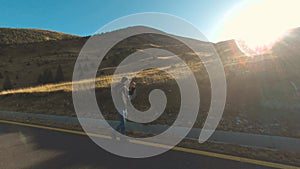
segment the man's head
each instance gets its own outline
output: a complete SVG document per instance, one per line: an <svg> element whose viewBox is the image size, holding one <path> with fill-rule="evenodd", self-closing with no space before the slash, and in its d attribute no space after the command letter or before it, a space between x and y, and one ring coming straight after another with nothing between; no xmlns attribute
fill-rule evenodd
<svg viewBox="0 0 300 169"><path fill-rule="evenodd" d="M129 85L129 79L126 77L122 77L121 82L123 84L127 86Z"/></svg>

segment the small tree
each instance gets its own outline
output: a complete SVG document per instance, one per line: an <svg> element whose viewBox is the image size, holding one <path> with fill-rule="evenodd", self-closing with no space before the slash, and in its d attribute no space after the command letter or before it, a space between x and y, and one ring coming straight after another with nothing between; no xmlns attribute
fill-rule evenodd
<svg viewBox="0 0 300 169"><path fill-rule="evenodd" d="M13 88L12 84L10 80L9 76L6 75L5 80L4 78L3 89L5 90L9 90Z"/></svg>
<svg viewBox="0 0 300 169"><path fill-rule="evenodd" d="M43 75L41 74L39 74L37 81L38 84L43 84L44 83L43 80Z"/></svg>
<svg viewBox="0 0 300 169"><path fill-rule="evenodd" d="M37 79L37 83L40 84L54 83L54 80L52 72L50 69L46 69L41 75L40 73Z"/></svg>
<svg viewBox="0 0 300 169"><path fill-rule="evenodd" d="M55 82L59 82L64 81L64 75L60 64L57 69L55 78Z"/></svg>
<svg viewBox="0 0 300 169"><path fill-rule="evenodd" d="M45 71L44 69L44 72L42 76L42 80L40 80L44 83L43 84L49 83L53 83L54 82L53 77L52 71L50 69L46 69Z"/></svg>
<svg viewBox="0 0 300 169"><path fill-rule="evenodd" d="M45 72L47 72L46 77L47 77L46 80L47 78L47 83L53 83L54 81L53 75L51 70L49 69Z"/></svg>

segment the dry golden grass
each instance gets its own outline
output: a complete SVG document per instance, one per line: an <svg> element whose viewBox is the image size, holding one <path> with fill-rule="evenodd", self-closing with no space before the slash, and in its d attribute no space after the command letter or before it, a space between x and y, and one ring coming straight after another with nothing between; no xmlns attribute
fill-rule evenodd
<svg viewBox="0 0 300 169"><path fill-rule="evenodd" d="M49 84L31 87L15 89L11 90L1 91L0 95L14 94L27 93L41 93L54 92L59 91L70 92L75 89L72 89L72 84L80 84L80 87L86 87L81 89L77 88L75 90L86 90L90 89L88 86L95 82L95 88L103 88L108 87L112 84L113 75L105 75L92 79L84 79L79 81L73 82L72 81L54 84ZM182 64L176 64L170 66L162 67L158 69L151 69L145 70L141 73L133 72L131 74L138 74L134 77L142 79L140 83L145 84L164 83L173 77L169 75L158 73L158 70L164 71L168 70L177 75L181 78L185 78L187 74L186 70ZM204 64L208 64L215 61L211 60L205 63L201 61L191 61L187 63L193 72L201 72L205 70ZM130 74L119 74L114 77L118 81L124 76L130 76ZM234 65L238 65L241 63L235 62L231 63L227 63L223 65L225 67ZM209 57L210 55L206 53L205 56Z"/></svg>
<svg viewBox="0 0 300 169"><path fill-rule="evenodd" d="M84 79L79 81L71 82L72 81L54 84L49 84L31 87L15 89L11 90L1 91L0 95L14 94L27 93L35 93L54 92L59 91L70 92L75 89L72 89L72 84L80 84L80 87L86 87L81 89L77 88L75 90L86 90L90 89L91 83L95 83L95 88L102 88L109 87L112 83L113 76L113 75L105 75L92 79ZM170 75L158 73L158 70L164 71L168 70L177 75L181 78L185 78L187 74L186 70L182 64L177 64L169 66L163 67L157 69L151 69L145 70L141 73L133 72L131 74L138 74L134 77L137 78L142 79L141 83L146 84L163 83L167 81L172 78ZM187 63L193 72L200 72L205 71L203 64L208 64L215 61L211 60L205 63L201 61L192 61ZM242 64L237 61L230 63L226 63L222 66L226 67L234 65L238 65ZM130 74L119 74L114 76L118 82L123 76L130 76Z"/></svg>
<svg viewBox="0 0 300 169"><path fill-rule="evenodd" d="M95 82L95 88L103 88L111 86L111 84L116 82L112 82L113 78L114 75L117 83L124 76L130 76L130 74L134 74L139 73L134 77L137 78L142 79L141 83L143 84L147 84L160 83L168 81L168 79L172 79L170 75L157 73L157 69L150 69L142 72L143 73L133 72L128 74L108 75L97 77L94 79L85 79L78 81L70 82L66 82L54 84L49 84L32 87L15 89L3 91L0 92L0 95L16 94L25 93L44 93L55 92L59 91L70 92L75 89L72 89L72 85L80 84L79 88L76 87L76 90L88 90L93 82ZM164 70L169 69L175 73L173 74L179 75L180 78L185 78L186 73L183 71L186 69L181 68L180 65L176 65L173 67L163 67L158 70ZM151 77L152 78L147 78L147 77Z"/></svg>

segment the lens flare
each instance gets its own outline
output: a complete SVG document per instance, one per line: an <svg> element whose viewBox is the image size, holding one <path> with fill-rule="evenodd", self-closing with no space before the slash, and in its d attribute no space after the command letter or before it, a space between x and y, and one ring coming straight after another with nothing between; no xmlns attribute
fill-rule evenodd
<svg viewBox="0 0 300 169"><path fill-rule="evenodd" d="M285 35L289 33L288 30L299 26L300 11L296 8L300 5L300 1L295 0L275 1L270 0L252 1L247 0L237 5L229 11L223 19L223 21L216 36L216 40L218 41L222 40L235 39L241 50L248 55L256 55L263 54L269 51L273 46L277 42L282 39Z"/></svg>

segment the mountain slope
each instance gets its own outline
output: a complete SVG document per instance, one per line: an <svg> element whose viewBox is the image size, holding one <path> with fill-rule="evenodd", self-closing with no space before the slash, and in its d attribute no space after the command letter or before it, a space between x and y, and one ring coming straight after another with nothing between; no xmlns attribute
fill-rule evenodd
<svg viewBox="0 0 300 169"><path fill-rule="evenodd" d="M214 44L193 40L194 45L200 50L200 54L208 58L213 54L207 48L214 45L223 62L227 81L227 97L225 111L219 129L226 130L241 131L265 134L291 136L300 137L299 129L300 125L297 121L300 117L299 113L300 109L299 104L300 99L296 89L299 88L299 64L295 64L300 54L297 47L300 46L299 37L293 34L294 38L280 42L272 50L270 54L248 57L241 53L233 40ZM0 49L0 73L10 76L14 88L23 88L32 87L40 85L37 80L39 75L46 69L51 69L54 75L57 67L60 63L65 76L65 81L71 81L74 64L81 49L89 37L62 39L29 43L20 43L8 45L3 45ZM168 50L182 58L191 68L196 76L201 95L201 106L196 126L201 127L203 121L205 120L210 103L210 82L203 63L188 47L176 40L163 35L143 34L128 38L117 44L108 52L100 66L97 77L109 78L119 63L130 54L149 48L156 48ZM41 113L69 115L75 116L70 90L56 90L58 86L64 84L48 85L47 92L42 94L38 91L19 94L0 96L0 108L8 110ZM165 124L172 124L180 103L178 87L173 79L154 69L149 75L141 73L137 81L139 94L135 103L140 110L145 110L149 108L148 95L151 89L160 88L167 92L169 106L157 122ZM108 118L113 118L111 113L113 110L109 94L110 90L105 87L97 89L97 97L104 100L99 101L99 107L105 111ZM82 73L88 73L90 65L83 61L81 65ZM124 33L130 29L151 29L143 27L132 27L116 31ZM172 56L160 56L153 59L172 59ZM169 69L178 69L176 65L170 65ZM0 79L0 84L3 84L4 78ZM34 102L35 106L28 106ZM67 84L66 88L72 88ZM113 31L108 34L117 33Z"/></svg>
<svg viewBox="0 0 300 169"><path fill-rule="evenodd" d="M42 42L52 40L58 40L69 39L78 38L78 36L66 34L58 32L50 31L46 30L34 29L25 29L7 28L0 28L0 44L18 44L25 43Z"/></svg>

